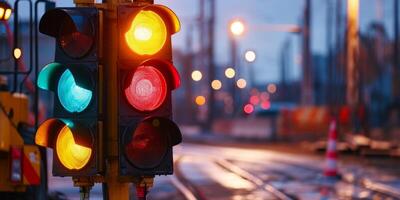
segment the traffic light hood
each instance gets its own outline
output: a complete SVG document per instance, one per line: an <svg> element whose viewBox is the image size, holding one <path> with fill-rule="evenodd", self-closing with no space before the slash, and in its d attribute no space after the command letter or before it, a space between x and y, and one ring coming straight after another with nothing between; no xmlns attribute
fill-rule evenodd
<svg viewBox="0 0 400 200"><path fill-rule="evenodd" d="M148 5L150 6L146 6L141 10L149 11L153 11L160 15L161 17L162 18L167 20L165 22L169 25L170 29L169 29L171 34L174 34L180 31L180 23L179 19L175 13L172 10L165 6L161 5Z"/></svg>
<svg viewBox="0 0 400 200"><path fill-rule="evenodd" d="M57 38L61 34L61 27L67 27L63 30L71 32L79 32L88 35L94 35L94 29L93 25L90 20L91 14L97 14L97 8L82 8L78 9L74 8L57 8L48 11L44 14L40 21L39 27L39 31L44 34Z"/></svg>
<svg viewBox="0 0 400 200"><path fill-rule="evenodd" d="M51 118L42 123L38 129L36 133L35 139L35 143L40 146L54 148L55 146L58 135L64 127L68 127L72 133L75 143L82 146L90 148L94 147L93 146L93 137L90 128L78 123L68 120L63 119Z"/></svg>
<svg viewBox="0 0 400 200"><path fill-rule="evenodd" d="M167 134L171 146L174 146L182 142L182 135L179 128L174 122L169 119L161 117L150 117L145 119L140 123L146 126L152 126L154 131L158 131L164 134Z"/></svg>
<svg viewBox="0 0 400 200"><path fill-rule="evenodd" d="M49 90L54 92L58 91L57 90L58 83L62 74L67 70L69 70L73 76L77 86L84 88L88 90L93 90L94 86L93 84L93 80L90 79L91 75L89 71L85 68L77 66L75 67L68 67L58 63L51 63L47 65L40 71L38 78L38 87L45 90Z"/></svg>
<svg viewBox="0 0 400 200"><path fill-rule="evenodd" d="M168 84L171 90L172 90L176 89L180 87L180 76L177 70L174 65L170 62L162 60L156 59L150 59L148 60L143 62L140 66L150 66L154 67L160 71L165 75L167 76Z"/></svg>

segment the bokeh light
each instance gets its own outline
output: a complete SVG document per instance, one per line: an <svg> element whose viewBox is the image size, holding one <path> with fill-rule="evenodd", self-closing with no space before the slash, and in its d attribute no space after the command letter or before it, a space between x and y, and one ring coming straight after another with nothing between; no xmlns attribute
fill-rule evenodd
<svg viewBox="0 0 400 200"><path fill-rule="evenodd" d="M20 48L15 48L13 52L14 58L17 59L18 59L22 56L22 52Z"/></svg>
<svg viewBox="0 0 400 200"><path fill-rule="evenodd" d="M201 72L198 70L196 70L192 72L191 76L194 81L200 81L201 80L203 76Z"/></svg>
<svg viewBox="0 0 400 200"><path fill-rule="evenodd" d="M252 114L250 113L254 112L254 106L251 104L246 104L243 109L246 114Z"/></svg>
<svg viewBox="0 0 400 200"><path fill-rule="evenodd" d="M236 83L238 88L243 89L246 87L247 83L245 79L242 78L238 80L237 81Z"/></svg>
<svg viewBox="0 0 400 200"><path fill-rule="evenodd" d="M270 101L263 101L261 104L261 108L265 110L266 110L270 109L271 105Z"/></svg>
<svg viewBox="0 0 400 200"><path fill-rule="evenodd" d="M195 99L195 103L199 106L203 106L206 102L206 98L203 96L197 96Z"/></svg>
<svg viewBox="0 0 400 200"><path fill-rule="evenodd" d="M234 78L236 73L234 69L232 68L227 68L225 71L225 75L226 77L231 79Z"/></svg>
<svg viewBox="0 0 400 200"><path fill-rule="evenodd" d="M221 81L217 80L213 80L211 83L211 87L215 90L220 90L222 88L222 84Z"/></svg>
<svg viewBox="0 0 400 200"><path fill-rule="evenodd" d="M258 105L260 102L260 100L258 96L253 95L253 96L250 97L250 103L253 105Z"/></svg>
<svg viewBox="0 0 400 200"><path fill-rule="evenodd" d="M246 61L251 63L255 61L256 59L256 53L254 51L250 50L248 51L246 51L245 56Z"/></svg>
<svg viewBox="0 0 400 200"><path fill-rule="evenodd" d="M267 91L272 94L274 94L277 90L277 86L274 84L272 83L267 86Z"/></svg>

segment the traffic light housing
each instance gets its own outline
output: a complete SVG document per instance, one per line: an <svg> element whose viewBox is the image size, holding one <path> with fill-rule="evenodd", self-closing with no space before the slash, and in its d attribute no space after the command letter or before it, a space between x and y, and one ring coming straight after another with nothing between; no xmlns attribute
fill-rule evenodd
<svg viewBox="0 0 400 200"><path fill-rule="evenodd" d="M179 128L172 120L172 113L171 92L180 86L180 77L172 62L171 35L179 31L180 27L178 18L169 8L159 5L147 5L143 6L133 5L120 5L118 9L118 68L118 122L119 144L119 174L123 177L137 177L173 174L172 147L180 143L182 138Z"/></svg>
<svg viewBox="0 0 400 200"><path fill-rule="evenodd" d="M37 83L39 88L54 92L53 113L54 117L47 120L41 124L37 131L35 139L36 144L46 147L53 148L53 174L57 176L91 176L102 172L103 168L102 159L102 122L98 120L102 110L101 99L100 75L99 58L99 37L100 33L99 22L99 11L95 8L58 8L47 11L40 20L39 31L56 39L55 58L54 62L47 65L40 72Z"/></svg>

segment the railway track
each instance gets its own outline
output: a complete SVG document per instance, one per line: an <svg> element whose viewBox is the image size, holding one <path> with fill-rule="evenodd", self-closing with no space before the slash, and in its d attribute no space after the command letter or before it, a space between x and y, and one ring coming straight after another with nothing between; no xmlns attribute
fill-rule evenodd
<svg viewBox="0 0 400 200"><path fill-rule="evenodd" d="M256 175L257 173L251 172L238 165L233 161L225 159L218 159L209 157L210 161L216 164L221 168L242 178L254 184L259 189L265 190L277 199L282 200L292 200L301 199L294 194L288 193L276 187L272 184ZM184 156L182 156L175 161L175 176L172 181L177 188L181 191L188 200L206 200L213 199L212 197L208 197L203 193L201 188L196 185L196 183L192 182L189 177L185 177L184 173L181 170L181 161ZM400 200L400 194L372 181L364 179L359 180L343 177L340 181L343 183L361 188L371 193L371 199ZM308 171L322 177L322 170L318 168L297 163L294 163L286 161L273 161L273 162ZM285 178L290 181L302 181L282 170L275 170L271 173Z"/></svg>
<svg viewBox="0 0 400 200"><path fill-rule="evenodd" d="M232 173L243 179L252 183L259 189L264 190L276 198L273 199L282 200L295 200L298 199L281 191L272 185L264 181L258 177L252 174L229 161L222 159L212 160L215 164L219 166L223 169L230 173ZM185 176L180 167L182 158L182 156L175 160L175 176L172 182L182 193L188 200L208 200L213 198L211 197L206 197L200 188L193 182L189 178ZM184 188L181 188L183 184Z"/></svg>

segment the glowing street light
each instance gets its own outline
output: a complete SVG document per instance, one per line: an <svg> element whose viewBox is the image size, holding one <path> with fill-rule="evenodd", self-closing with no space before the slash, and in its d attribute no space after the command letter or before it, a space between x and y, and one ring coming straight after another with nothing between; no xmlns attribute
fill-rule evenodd
<svg viewBox="0 0 400 200"><path fill-rule="evenodd" d="M249 50L245 52L245 58L247 62L251 63L255 61L256 59L256 53L254 51L250 50Z"/></svg>
<svg viewBox="0 0 400 200"><path fill-rule="evenodd" d="M196 70L192 72L191 76L194 81L196 81L196 82L201 80L202 78L202 73L198 70Z"/></svg>
<svg viewBox="0 0 400 200"><path fill-rule="evenodd" d="M211 83L211 87L215 90L220 90L222 88L222 84L221 81L217 80L213 80Z"/></svg>
<svg viewBox="0 0 400 200"><path fill-rule="evenodd" d="M244 79L242 78L238 80L237 81L236 83L238 88L243 89L247 86L247 81Z"/></svg>
<svg viewBox="0 0 400 200"><path fill-rule="evenodd" d="M225 71L225 76L230 79L234 78L236 73L234 69L232 68L227 68Z"/></svg>
<svg viewBox="0 0 400 200"><path fill-rule="evenodd" d="M245 27L243 22L239 20L237 20L233 21L230 25L230 29L231 33L235 36L239 36L243 34L245 30Z"/></svg>
<svg viewBox="0 0 400 200"><path fill-rule="evenodd" d="M7 21L10 17L12 13L12 9L10 5L5 1L0 1L0 21Z"/></svg>

